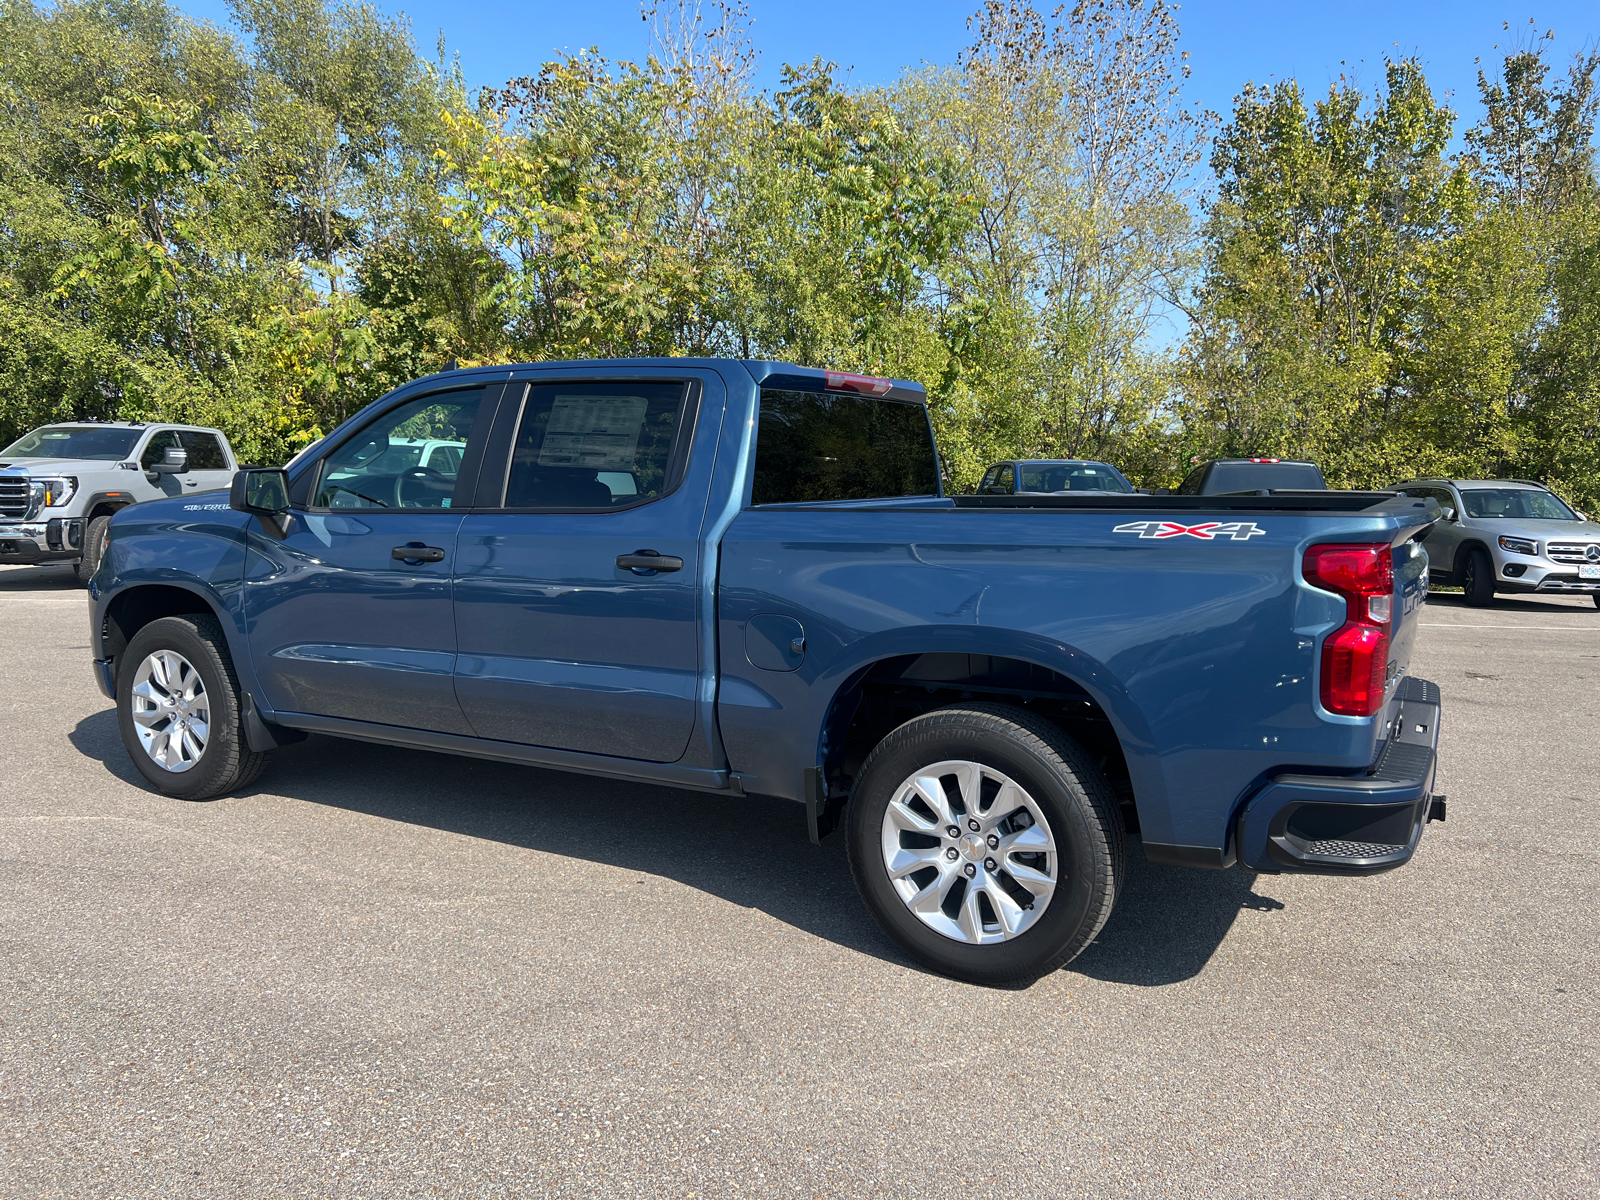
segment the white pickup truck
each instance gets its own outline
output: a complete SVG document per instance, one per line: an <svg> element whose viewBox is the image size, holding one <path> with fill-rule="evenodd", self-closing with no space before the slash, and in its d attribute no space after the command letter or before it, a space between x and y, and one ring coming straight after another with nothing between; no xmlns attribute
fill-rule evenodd
<svg viewBox="0 0 1600 1200"><path fill-rule="evenodd" d="M227 488L238 465L226 437L216 429L161 423L119 422L73 422L43 426L31 431L0 452L0 563L73 562L80 582L87 582L97 568L106 524L115 511L141 501Z"/></svg>

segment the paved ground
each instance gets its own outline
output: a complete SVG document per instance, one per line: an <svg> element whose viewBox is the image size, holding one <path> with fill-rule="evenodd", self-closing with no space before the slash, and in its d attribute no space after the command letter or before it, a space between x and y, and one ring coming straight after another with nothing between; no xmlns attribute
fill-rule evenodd
<svg viewBox="0 0 1600 1200"><path fill-rule="evenodd" d="M1485 613L1439 597L1427 610L1414 670L1441 683L1446 702L1442 781L1451 806L1409 869L1363 882L1153 868L1135 851L1127 896L1096 944L1069 968L1023 991L987 991L919 973L887 946L854 898L841 845L809 846L796 810L321 739L283 752L249 796L195 805L160 798L139 787L87 667L84 601L55 571L14 568L0 574L6 745L0 793L0 1197L726 1196L1405 1195L1579 1196L1598 1192L1600 917L1600 613L1586 602L1507 602Z"/></svg>

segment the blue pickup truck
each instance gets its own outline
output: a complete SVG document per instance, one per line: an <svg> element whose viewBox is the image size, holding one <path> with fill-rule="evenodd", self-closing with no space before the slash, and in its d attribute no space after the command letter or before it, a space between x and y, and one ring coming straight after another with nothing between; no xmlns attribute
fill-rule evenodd
<svg viewBox="0 0 1600 1200"><path fill-rule="evenodd" d="M924 392L917 384L752 361L666 359L553 363L456 371L407 384L361 412L283 469L241 468L228 491L139 504L115 514L91 589L93 666L137 769L161 793L198 800L233 792L257 777L271 752L313 732L685 788L794 800L815 842L839 828L863 899L890 938L927 967L978 983L1024 981L1070 960L1102 929L1124 880L1127 832L1137 832L1150 861L1199 867L1363 875L1405 864L1444 802L1432 794L1440 695L1405 671L1429 572L1420 539L1439 514L1435 502L1390 493L1300 492L1188 497L1104 494L946 496Z"/></svg>

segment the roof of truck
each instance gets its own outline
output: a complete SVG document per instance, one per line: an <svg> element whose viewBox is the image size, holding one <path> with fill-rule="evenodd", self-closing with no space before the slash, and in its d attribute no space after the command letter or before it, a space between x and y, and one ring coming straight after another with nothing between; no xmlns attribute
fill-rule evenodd
<svg viewBox="0 0 1600 1200"><path fill-rule="evenodd" d="M66 420L47 423L34 428L42 429L76 427L81 428L163 429L170 429L221 434L221 430L211 427L200 427L177 422L155 421L111 421L89 420Z"/></svg>

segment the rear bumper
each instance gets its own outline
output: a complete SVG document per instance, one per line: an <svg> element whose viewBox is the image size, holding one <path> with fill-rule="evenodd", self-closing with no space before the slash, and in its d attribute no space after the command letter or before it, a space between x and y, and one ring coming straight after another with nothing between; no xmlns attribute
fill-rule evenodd
<svg viewBox="0 0 1600 1200"><path fill-rule="evenodd" d="M1440 690L1429 681L1408 677L1401 683L1397 716L1380 758L1365 775L1350 777L1287 774L1276 777L1247 805L1238 818L1235 843L1239 862L1256 871L1357 875L1373 874L1403 865L1411 858L1431 817L1443 818L1443 798L1433 796L1440 711Z"/></svg>

